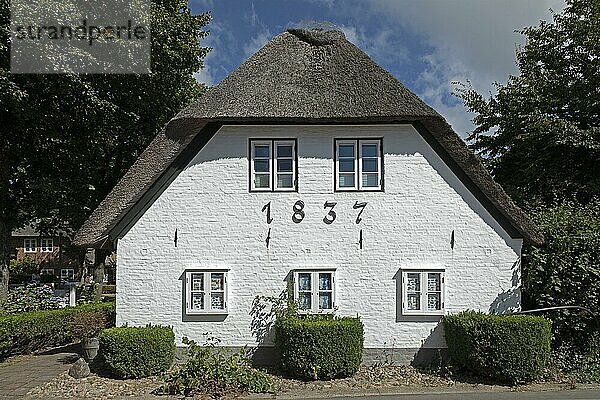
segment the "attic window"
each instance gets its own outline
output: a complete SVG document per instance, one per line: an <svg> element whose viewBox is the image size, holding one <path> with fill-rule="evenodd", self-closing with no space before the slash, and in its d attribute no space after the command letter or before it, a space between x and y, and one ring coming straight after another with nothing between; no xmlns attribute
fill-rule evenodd
<svg viewBox="0 0 600 400"><path fill-rule="evenodd" d="M382 139L335 139L335 187L336 191L383 191L383 166Z"/></svg>
<svg viewBox="0 0 600 400"><path fill-rule="evenodd" d="M292 139L272 139L268 140L256 139L250 140L250 180L249 185L250 191L295 191L297 187L297 167L296 140Z"/></svg>

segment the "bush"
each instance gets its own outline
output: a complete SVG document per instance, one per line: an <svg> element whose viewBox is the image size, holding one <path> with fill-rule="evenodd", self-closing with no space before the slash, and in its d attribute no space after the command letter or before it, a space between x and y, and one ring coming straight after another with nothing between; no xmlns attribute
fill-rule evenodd
<svg viewBox="0 0 600 400"><path fill-rule="evenodd" d="M9 283L18 284L31 281L32 274L38 273L39 263L33 258L29 256L25 256L23 259L19 260L14 259L10 260L9 269Z"/></svg>
<svg viewBox="0 0 600 400"><path fill-rule="evenodd" d="M171 327L151 326L145 327L124 327L108 329L101 332L99 337L100 347L100 353L112 373L120 378L139 378L163 373L170 367L174 359L175 349L174 335Z"/></svg>
<svg viewBox="0 0 600 400"><path fill-rule="evenodd" d="M334 318L330 316L307 316L303 317L292 315L278 317L275 323L275 346L282 372L292 376L307 380L330 379L352 376L359 368L362 361L364 336L363 331L363 325L359 318L344 317L340 318Z"/></svg>
<svg viewBox="0 0 600 400"><path fill-rule="evenodd" d="M207 394L215 398L220 398L226 394L242 394L247 392L262 393L270 392L272 387L272 381L269 375L262 371L252 368L250 361L245 355L244 350L231 354L225 354L225 350L217 345L219 341L211 338L203 348L193 341L183 337L183 343L188 346L187 353L188 359L186 363L170 374L165 377L165 384L159 389L159 393L189 396Z"/></svg>
<svg viewBox="0 0 600 400"><path fill-rule="evenodd" d="M600 269L600 258L600 201L595 201L586 206L582 206L575 203L565 203L553 207L541 209L533 214L544 235L546 242L544 246L529 248L523 271L523 307L532 308L572 305L588 307L596 314L600 314ZM552 311L544 315L552 320L553 338L552 347L556 350L560 348L569 348L581 356L586 356L588 344L600 333L598 318L589 314L570 311Z"/></svg>
<svg viewBox="0 0 600 400"><path fill-rule="evenodd" d="M77 338L83 340L97 337L101 331L107 327L107 316L102 311L87 311L75 314L70 322L71 334L73 338Z"/></svg>
<svg viewBox="0 0 600 400"><path fill-rule="evenodd" d="M0 302L0 315L11 314L15 314L34 311L57 309L61 307L64 303L63 299L55 296L51 287L46 285L38 286L32 283L9 291L8 296Z"/></svg>
<svg viewBox="0 0 600 400"><path fill-rule="evenodd" d="M471 311L467 311L443 317L447 345L450 359L456 366L480 376L491 378L497 381L511 384L528 381L538 378L543 372L548 362L550 355L551 330L549 321L542 317L522 315L512 315L508 316L492 315Z"/></svg>
<svg viewBox="0 0 600 400"><path fill-rule="evenodd" d="M70 323L75 315L84 312L101 312L106 316L107 327L114 326L114 303L96 303L82 306L65 308L56 310L37 311L0 317L0 359L17 354L25 354L43 349L43 348L60 345L72 340L73 336L70 327Z"/></svg>

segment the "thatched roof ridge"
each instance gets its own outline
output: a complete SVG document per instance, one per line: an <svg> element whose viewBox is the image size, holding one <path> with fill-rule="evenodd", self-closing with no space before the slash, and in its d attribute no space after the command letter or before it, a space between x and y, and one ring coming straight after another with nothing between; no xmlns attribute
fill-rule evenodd
<svg viewBox="0 0 600 400"><path fill-rule="evenodd" d="M199 100L176 115L158 135L107 197L99 205L75 237L75 244L97 247L112 238L110 234L114 227L150 189L207 124L263 123L268 124L296 123L300 124L363 123L412 123L423 128L419 131L430 138L431 143L449 156L449 161L456 164L466 180L470 181L509 224L523 237L535 243L541 243L543 239L536 227L493 180L477 158L440 115L344 37L342 32L291 30L277 36L240 66L219 84L205 93Z"/></svg>

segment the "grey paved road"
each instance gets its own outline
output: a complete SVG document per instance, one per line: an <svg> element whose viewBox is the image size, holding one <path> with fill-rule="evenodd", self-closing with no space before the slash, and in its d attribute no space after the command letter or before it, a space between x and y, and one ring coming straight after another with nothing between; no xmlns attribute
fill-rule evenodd
<svg viewBox="0 0 600 400"><path fill-rule="evenodd" d="M411 394L393 395L381 395L361 397L333 397L328 399L332 400L345 398L355 400L564 400L579 400L600 399L600 390L574 390L571 391L533 392L484 392L462 393Z"/></svg>

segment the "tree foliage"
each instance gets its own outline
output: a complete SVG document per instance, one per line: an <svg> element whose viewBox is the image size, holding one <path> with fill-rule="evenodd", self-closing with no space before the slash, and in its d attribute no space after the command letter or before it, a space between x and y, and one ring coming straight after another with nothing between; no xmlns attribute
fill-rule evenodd
<svg viewBox="0 0 600 400"><path fill-rule="evenodd" d="M519 204L526 205L537 203L547 204L558 199L576 199L584 204L600 192L600 78L600 0L568 0L563 13L554 14L551 22L541 21L539 25L523 29L521 33L526 36L526 44L517 51L518 76L510 76L506 84L496 84L498 93L487 99L466 85L459 89L458 94L470 111L477 113L474 121L476 128L470 137L473 149L483 156L495 178Z"/></svg>

